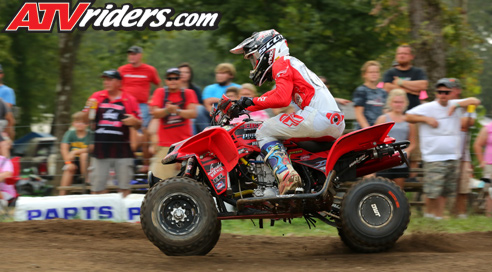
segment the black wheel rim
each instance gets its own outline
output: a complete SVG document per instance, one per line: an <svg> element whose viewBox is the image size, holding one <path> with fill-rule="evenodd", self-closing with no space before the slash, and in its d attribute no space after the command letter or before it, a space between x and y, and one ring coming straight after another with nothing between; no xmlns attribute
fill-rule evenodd
<svg viewBox="0 0 492 272"><path fill-rule="evenodd" d="M197 201L194 200L190 195L183 193L177 193L166 196L162 201L157 212L159 225L167 232L176 235L186 235L193 231L200 220L200 213Z"/></svg>
<svg viewBox="0 0 492 272"><path fill-rule="evenodd" d="M388 224L391 220L393 216L393 204L388 197L382 194L378 193L373 193L366 196L360 201L359 206L359 216L362 222L368 226L372 228L379 228L384 226Z"/></svg>

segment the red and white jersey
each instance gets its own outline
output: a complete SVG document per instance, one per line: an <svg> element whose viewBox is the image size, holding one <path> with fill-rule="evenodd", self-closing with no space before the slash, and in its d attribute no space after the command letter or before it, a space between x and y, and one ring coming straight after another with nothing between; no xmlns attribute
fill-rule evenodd
<svg viewBox="0 0 492 272"><path fill-rule="evenodd" d="M288 56L284 56L275 61L272 67L272 76L276 83L276 88L266 93L259 97L254 98L254 106L248 107L247 110L254 111L270 108L279 108L288 106L293 101L299 108L304 109L307 105L321 111L340 111L334 98L318 76L308 69L304 63L294 57Z"/></svg>

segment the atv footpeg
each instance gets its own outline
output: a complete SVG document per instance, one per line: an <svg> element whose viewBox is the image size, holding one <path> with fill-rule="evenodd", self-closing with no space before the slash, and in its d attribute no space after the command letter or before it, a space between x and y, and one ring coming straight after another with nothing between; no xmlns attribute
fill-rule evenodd
<svg viewBox="0 0 492 272"><path fill-rule="evenodd" d="M317 209L321 206L326 204L330 205L333 200L333 196L329 191L332 186L333 181L336 176L336 173L333 169L329 174L322 189L316 193L304 193L303 188L297 188L294 194L279 195L274 197L254 197L241 199L237 201L237 209L239 213L243 212L250 213L252 209L259 212L280 213L301 213L306 209Z"/></svg>

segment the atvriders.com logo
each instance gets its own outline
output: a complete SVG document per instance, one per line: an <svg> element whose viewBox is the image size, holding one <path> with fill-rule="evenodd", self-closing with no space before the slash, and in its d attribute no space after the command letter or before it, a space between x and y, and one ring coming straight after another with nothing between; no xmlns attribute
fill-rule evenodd
<svg viewBox="0 0 492 272"><path fill-rule="evenodd" d="M25 30L28 32L52 32L56 20L59 32L71 32L76 29L85 30L90 26L95 30L143 30L147 28L151 30L212 30L217 29L221 16L220 12L184 12L178 14L172 19L175 12L173 8L135 8L130 4L123 4L119 7L113 3L107 3L104 8L90 8L95 1L79 1L73 9L70 1L59 1L27 1L22 5L17 13L6 26L2 32L16 32L20 30Z"/></svg>

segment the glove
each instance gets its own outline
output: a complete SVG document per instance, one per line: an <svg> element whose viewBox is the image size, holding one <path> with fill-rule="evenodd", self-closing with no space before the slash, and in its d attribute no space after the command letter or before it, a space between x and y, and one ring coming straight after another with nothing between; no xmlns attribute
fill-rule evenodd
<svg viewBox="0 0 492 272"><path fill-rule="evenodd" d="M246 109L246 108L254 105L253 98L249 97L241 97L237 102L237 103L242 109Z"/></svg>
<svg viewBox="0 0 492 272"><path fill-rule="evenodd" d="M239 114L242 110L241 106L237 104L235 105L233 104L228 110L228 114L231 118L235 118L239 116Z"/></svg>

